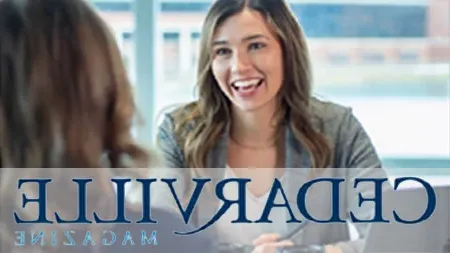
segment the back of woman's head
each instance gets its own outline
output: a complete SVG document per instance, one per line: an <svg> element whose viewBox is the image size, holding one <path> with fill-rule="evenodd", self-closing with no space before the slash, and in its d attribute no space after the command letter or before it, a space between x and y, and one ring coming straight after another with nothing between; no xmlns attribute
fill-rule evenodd
<svg viewBox="0 0 450 253"><path fill-rule="evenodd" d="M65 217L73 217L76 206L77 185L69 181L75 176L91 177L96 182L90 185L88 196L90 214L93 209L107 219L113 216L115 208L114 192L110 181L111 177L130 174L133 167L146 167L149 161L148 153L134 143L131 133L132 121L135 115L132 91L118 48L106 25L84 0L0 0L0 168L0 201L2 208L0 215L0 243L2 252L9 252L7 243L14 243L14 234L13 211L18 211L24 217L36 217L32 210L26 210L19 204L21 199L17 189L17 178L52 177L56 190L48 190L48 210L57 211ZM25 167L36 167L48 169L25 169ZM111 167L117 169L100 169L100 167ZM118 167L130 167L129 171ZM67 166L75 169L60 169Z"/></svg>
<svg viewBox="0 0 450 253"><path fill-rule="evenodd" d="M104 23L85 1L69 0L5 0L0 3L0 49L1 53L0 66L0 134L1 166L6 167L101 167L101 157L108 154L109 166L120 168L123 155L128 155L135 161L146 161L145 153L133 144L130 130L135 111L132 96L132 92L120 55L113 38Z"/></svg>

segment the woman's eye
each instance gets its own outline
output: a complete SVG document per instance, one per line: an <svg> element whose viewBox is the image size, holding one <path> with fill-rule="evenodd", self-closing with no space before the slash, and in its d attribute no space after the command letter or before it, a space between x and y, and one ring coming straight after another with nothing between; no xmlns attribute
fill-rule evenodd
<svg viewBox="0 0 450 253"><path fill-rule="evenodd" d="M221 55L225 55L230 53L232 51L227 48L220 48L216 50L215 53L215 54L220 56Z"/></svg>
<svg viewBox="0 0 450 253"><path fill-rule="evenodd" d="M265 47L265 44L257 42L256 43L252 43L249 45L249 49L252 50L257 50Z"/></svg>

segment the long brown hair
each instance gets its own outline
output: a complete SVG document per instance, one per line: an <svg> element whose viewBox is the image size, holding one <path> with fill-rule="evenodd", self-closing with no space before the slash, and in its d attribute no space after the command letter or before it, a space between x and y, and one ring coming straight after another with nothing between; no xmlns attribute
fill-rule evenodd
<svg viewBox="0 0 450 253"><path fill-rule="evenodd" d="M292 129L295 136L307 149L311 156L311 167L320 168L326 167L331 163L332 157L331 147L327 140L312 124L313 117L310 113L310 108L312 77L307 45L304 34L295 17L284 0L217 0L209 10L203 25L198 66L197 85L199 92L199 100L189 104L173 113L175 120L175 132L182 148L187 162L187 166L195 168L204 168L208 151L215 146L220 136L230 119L230 103L220 89L213 75L211 68L211 49L213 36L217 28L228 18L247 8L257 11L263 15L278 37L283 49L284 67L284 82L280 93L282 104L282 108L276 116L278 118L280 127L287 123Z"/></svg>
<svg viewBox="0 0 450 253"><path fill-rule="evenodd" d="M136 175L134 167L146 168L150 161L148 152L136 144L131 134L131 129L136 112L132 91L120 53L113 37L106 25L85 0L1 0L0 5L0 163L0 201L2 208L0 215L0 244L3 252L9 252L7 245L16 241L11 233L12 211L21 207L17 205L17 178L50 175L56 178L70 178L71 173L88 176L101 182L91 186L99 188L91 190L98 196L90 196L97 207L110 212L115 210L115 200L103 196L114 196L112 185L108 184L111 177L131 174ZM58 197L75 190L69 187L61 187ZM63 169L61 168L92 168L90 169ZM36 170L25 168L48 168ZM99 169L104 167L117 169ZM56 207L59 203L51 203Z"/></svg>

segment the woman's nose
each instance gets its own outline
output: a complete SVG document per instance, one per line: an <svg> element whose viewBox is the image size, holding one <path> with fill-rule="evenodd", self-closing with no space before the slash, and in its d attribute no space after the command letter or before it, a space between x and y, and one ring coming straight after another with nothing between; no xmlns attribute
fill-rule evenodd
<svg viewBox="0 0 450 253"><path fill-rule="evenodd" d="M249 54L244 53L240 52L242 53L236 53L233 55L230 68L232 73L240 73L248 71L250 68L251 70L251 61L248 55Z"/></svg>

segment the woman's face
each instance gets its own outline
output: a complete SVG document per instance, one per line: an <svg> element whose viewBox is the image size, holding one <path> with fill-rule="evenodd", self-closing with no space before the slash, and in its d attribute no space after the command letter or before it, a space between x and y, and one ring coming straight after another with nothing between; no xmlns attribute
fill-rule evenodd
<svg viewBox="0 0 450 253"><path fill-rule="evenodd" d="M223 93L229 98L235 108L245 111L250 111L259 109L267 105L276 105L276 97L281 87L283 80L283 67L282 48L277 38L275 37L265 19L259 12L253 10L245 9L243 11L225 20L217 29L213 37L212 46L212 72Z"/></svg>

